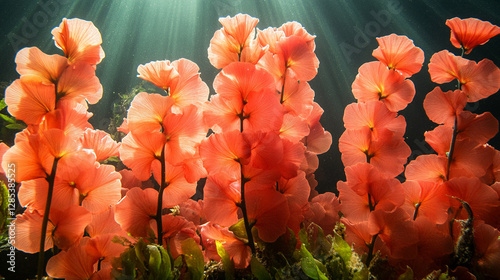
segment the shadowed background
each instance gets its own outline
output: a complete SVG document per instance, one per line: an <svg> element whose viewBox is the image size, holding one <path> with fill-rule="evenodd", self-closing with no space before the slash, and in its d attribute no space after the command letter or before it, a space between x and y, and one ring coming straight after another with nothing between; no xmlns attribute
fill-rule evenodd
<svg viewBox="0 0 500 280"><path fill-rule="evenodd" d="M409 36L425 53L425 62L421 72L412 77L417 92L413 102L402 113L407 121L406 141L413 150L412 159L420 154L433 152L424 144L423 133L436 127L426 117L422 105L425 95L437 85L430 81L427 65L432 54L443 49L448 49L456 54L461 53L449 42L450 32L444 20L457 16L462 18L475 17L500 25L500 3L496 1L477 0L471 1L422 1L394 0L390 1L374 0L369 1L273 0L246 1L238 0L136 0L92 1L48 0L38 1L28 0L8 1L2 0L0 6L0 81L10 83L19 76L15 71L14 56L19 49L29 46L36 46L48 54L64 54L53 44L51 30L60 24L63 17L72 18L76 17L92 21L102 34L105 58L97 67L96 73L104 88L103 99L89 109L95 114L90 120L94 127L106 130L109 124L114 100L118 99L117 93L125 93L142 81L137 76L137 66L154 60L188 58L199 65L202 79L210 86L213 95L212 82L219 70L210 65L207 56L209 42L215 31L221 28L217 18L244 12L259 19L258 28L277 27L288 21L299 21L311 34L316 35L316 53L320 61L319 73L310 83L316 94L315 100L325 111L320 123L332 134L333 142L330 151L320 157L320 167L316 174L319 192L336 191L336 182L345 178L338 148L338 139L344 130L342 119L345 106L354 101L351 91L351 85L362 63L375 60L370 53L378 46L375 38L393 33ZM500 66L500 37L491 40L488 44L476 48L466 57L478 61L487 57ZM500 98L497 94L487 99L469 106L469 110L479 113L489 110L500 119ZM500 136L490 142L496 149L500 147ZM13 138L3 140L10 144Z"/></svg>

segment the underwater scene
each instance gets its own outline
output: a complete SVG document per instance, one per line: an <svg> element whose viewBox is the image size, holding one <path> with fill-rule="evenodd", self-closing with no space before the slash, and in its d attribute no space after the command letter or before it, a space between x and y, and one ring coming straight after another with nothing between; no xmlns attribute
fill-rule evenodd
<svg viewBox="0 0 500 280"><path fill-rule="evenodd" d="M500 279L500 93L500 3L491 0L453 1L237 0L129 0L115 1L22 0L0 2L0 90L0 279L461 279Z"/></svg>

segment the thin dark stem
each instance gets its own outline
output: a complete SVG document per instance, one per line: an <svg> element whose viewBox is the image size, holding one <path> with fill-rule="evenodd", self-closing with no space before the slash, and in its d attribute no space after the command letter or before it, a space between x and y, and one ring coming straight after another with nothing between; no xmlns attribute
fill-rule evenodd
<svg viewBox="0 0 500 280"><path fill-rule="evenodd" d="M37 279L40 280L42 279L44 272L44 264L45 244L46 234L49 218L50 211L53 192L55 177L59 158L55 158L53 163L52 168L50 175L46 179L48 183L48 190L45 209L42 224L41 233L40 248L39 253L38 264Z"/></svg>
<svg viewBox="0 0 500 280"><path fill-rule="evenodd" d="M167 185L165 182L165 164L166 166L165 157L165 147L164 145L162 149L160 162L161 164L161 179L158 197L157 211L156 216L157 227L158 245L162 246L163 241L162 222L162 212L163 192Z"/></svg>
<svg viewBox="0 0 500 280"><path fill-rule="evenodd" d="M240 117L240 131L243 132L243 123L244 119L243 114L243 110Z"/></svg>
<svg viewBox="0 0 500 280"><path fill-rule="evenodd" d="M243 174L243 167L240 162L241 174L241 202L240 206L241 208L244 221L245 228L247 235L248 240L248 244L250 247L253 256L257 255L256 254L256 250L250 225L247 212L245 196L245 184L247 181Z"/></svg>
<svg viewBox="0 0 500 280"><path fill-rule="evenodd" d="M57 87L58 79L54 81L53 81L55 88L55 94L56 98L55 99L54 108L56 108L57 104L57 103L60 98L58 94Z"/></svg>
<svg viewBox="0 0 500 280"><path fill-rule="evenodd" d="M461 82L457 77L457 84L458 82L457 86L457 89L461 90ZM464 55L465 50L463 46L461 46L461 57L465 56Z"/></svg>
<svg viewBox="0 0 500 280"><path fill-rule="evenodd" d="M453 131L450 147L448 154L448 158L446 172L446 180L449 180L450 171L450 167L453 159L454 149L455 144L457 135L458 134L457 121L457 116L455 116Z"/></svg>
<svg viewBox="0 0 500 280"><path fill-rule="evenodd" d="M286 66L283 78L282 90L281 91L280 103L282 104L284 101L284 95L285 85L286 77L287 69L288 69Z"/></svg>
<svg viewBox="0 0 500 280"><path fill-rule="evenodd" d="M413 217L413 220L416 220L418 213L419 208L421 204L420 202L415 205L415 209Z"/></svg>
<svg viewBox="0 0 500 280"><path fill-rule="evenodd" d="M370 193L368 193L368 198L369 208L370 212L374 211L375 209L376 204L373 201L372 203L372 198Z"/></svg>
<svg viewBox="0 0 500 280"><path fill-rule="evenodd" d="M243 166L240 161L239 166L240 164L240 168L241 188L241 202L239 206L241 208L244 221L245 228L247 235L248 240L248 244L250 247L253 256L257 255L256 254L256 250L250 225L247 212L245 196L245 183L249 180L244 177L243 170ZM240 131L243 132L243 122L244 118L243 113L243 109L240 118Z"/></svg>
<svg viewBox="0 0 500 280"><path fill-rule="evenodd" d="M372 235L372 240L370 244L368 246L369 249L365 265L368 267L369 267L371 262L373 258L373 254L374 246L377 236L378 238L378 233L373 236Z"/></svg>
<svg viewBox="0 0 500 280"><path fill-rule="evenodd" d="M374 244L377 237L378 237L378 233L373 236L372 235L372 240L370 244L368 245L367 245L369 249L366 261L366 266L369 267L370 265L371 260L372 262L373 256ZM374 202L372 202L372 197L370 193L368 193L368 204L370 212L374 211L375 209L376 204L374 200ZM367 160L369 164L369 158L367 155Z"/></svg>
<svg viewBox="0 0 500 280"><path fill-rule="evenodd" d="M101 265L103 258L101 258L98 260L97 271L100 271L101 269Z"/></svg>
<svg viewBox="0 0 500 280"><path fill-rule="evenodd" d="M371 157L372 159L373 155L370 155L369 150L369 149L365 151L364 152L366 156L367 163L370 163ZM371 139L370 141L370 146L371 144Z"/></svg>

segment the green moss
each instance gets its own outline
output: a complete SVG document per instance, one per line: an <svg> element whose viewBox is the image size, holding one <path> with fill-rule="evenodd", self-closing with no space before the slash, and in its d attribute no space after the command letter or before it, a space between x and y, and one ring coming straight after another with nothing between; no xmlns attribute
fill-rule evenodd
<svg viewBox="0 0 500 280"><path fill-rule="evenodd" d="M108 127L108 132L115 141L120 142L125 135L124 133L117 130L122 124L127 115L128 110L132 101L137 94L141 92L161 92L157 87L152 86L144 81L141 81L138 85L134 87L129 91L125 93L112 92L119 98L115 98L113 105L113 110L111 119L110 124Z"/></svg>

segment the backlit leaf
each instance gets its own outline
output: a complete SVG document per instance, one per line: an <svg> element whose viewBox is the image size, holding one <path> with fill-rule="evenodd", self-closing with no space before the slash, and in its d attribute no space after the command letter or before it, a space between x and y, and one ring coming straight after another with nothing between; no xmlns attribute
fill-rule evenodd
<svg viewBox="0 0 500 280"><path fill-rule="evenodd" d="M204 257L202 252L195 240L191 238L181 241L181 247L184 254L186 264L191 275L191 279L203 279L204 269Z"/></svg>
<svg viewBox="0 0 500 280"><path fill-rule="evenodd" d="M338 234L334 233L333 243L332 245L336 253L338 253L346 265L349 261L350 263L352 253L351 248L347 242Z"/></svg>
<svg viewBox="0 0 500 280"><path fill-rule="evenodd" d="M217 250L218 255L221 257L222 262L225 273L225 279L228 280L234 279L234 263L231 259L229 255L223 247L221 242L220 242L216 240L215 242Z"/></svg>
<svg viewBox="0 0 500 280"><path fill-rule="evenodd" d="M251 264L250 262L252 274L259 280L270 280L272 279L268 272L263 264L259 262L260 261L253 256L252 255Z"/></svg>

